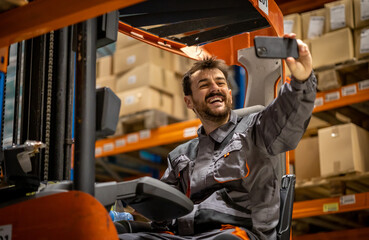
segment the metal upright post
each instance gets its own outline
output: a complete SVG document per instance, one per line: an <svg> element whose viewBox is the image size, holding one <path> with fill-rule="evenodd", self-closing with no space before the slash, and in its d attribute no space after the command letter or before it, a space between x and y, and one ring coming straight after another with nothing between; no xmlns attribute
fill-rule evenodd
<svg viewBox="0 0 369 240"><path fill-rule="evenodd" d="M96 19L90 19L85 22L77 24L77 56L76 91L76 111L75 124L76 128L75 143L75 160L74 164L75 168L74 183L74 189L82 191L94 195L95 167L95 152L96 108L96 95L95 91L96 69Z"/></svg>

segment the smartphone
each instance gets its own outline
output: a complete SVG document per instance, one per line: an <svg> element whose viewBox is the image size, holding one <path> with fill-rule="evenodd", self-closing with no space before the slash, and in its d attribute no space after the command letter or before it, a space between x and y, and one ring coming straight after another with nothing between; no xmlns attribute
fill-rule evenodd
<svg viewBox="0 0 369 240"><path fill-rule="evenodd" d="M299 57L298 45L296 39L276 37L255 36L254 40L254 44L257 58L263 58L286 59L288 57L292 57L296 59Z"/></svg>

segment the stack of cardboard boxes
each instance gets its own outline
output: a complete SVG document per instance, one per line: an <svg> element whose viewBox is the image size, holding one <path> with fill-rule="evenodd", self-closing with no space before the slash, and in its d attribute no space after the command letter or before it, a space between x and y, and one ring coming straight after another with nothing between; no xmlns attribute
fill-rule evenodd
<svg viewBox="0 0 369 240"><path fill-rule="evenodd" d="M184 104L180 79L182 74L186 71L192 62L188 59L168 52L139 41L118 32L118 39L116 43L116 50L113 56L102 57L97 60L97 87L107 86L113 90L121 100L121 107L119 116L121 117L148 110L157 110L163 112L176 119L183 120L194 118L195 116L189 113Z"/></svg>
<svg viewBox="0 0 369 240"><path fill-rule="evenodd" d="M298 37L308 44L313 58L313 66L318 77L318 89L324 91L340 87L342 83L339 75L336 71L333 66L337 64L346 62L354 59L358 60L369 56L369 5L368 1L356 0L339 0L324 5L323 8L300 14L292 14L284 17L285 32L296 32Z"/></svg>
<svg viewBox="0 0 369 240"><path fill-rule="evenodd" d="M369 57L369 1L357 0L339 0L324 5L324 8L300 14L292 14L284 17L284 23L285 33L294 32L309 46L313 59L313 66L318 79L318 90L323 91L339 88L345 81L336 69L335 65L354 60L360 60ZM318 126L318 136L303 138L295 151L295 172L298 181L307 180L319 177L324 177L352 172L364 172L369 171L369 132L362 128L351 123L334 126ZM367 68L364 77L368 78L369 74ZM364 79L356 79L359 81Z"/></svg>

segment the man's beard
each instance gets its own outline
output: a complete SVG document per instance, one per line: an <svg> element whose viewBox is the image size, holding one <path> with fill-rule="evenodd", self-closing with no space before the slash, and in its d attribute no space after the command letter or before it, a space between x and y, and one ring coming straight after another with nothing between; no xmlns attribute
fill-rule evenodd
<svg viewBox="0 0 369 240"><path fill-rule="evenodd" d="M203 119L215 122L220 122L228 118L230 112L232 108L232 105L230 100L229 97L225 96L221 93L217 93L215 94L209 94L205 99L205 104L204 102L200 102L194 101L194 107L196 111L200 116L199 117L203 118ZM215 95L221 96L224 100L225 104L223 111L214 111L210 108L207 105L207 99L210 97L214 96Z"/></svg>

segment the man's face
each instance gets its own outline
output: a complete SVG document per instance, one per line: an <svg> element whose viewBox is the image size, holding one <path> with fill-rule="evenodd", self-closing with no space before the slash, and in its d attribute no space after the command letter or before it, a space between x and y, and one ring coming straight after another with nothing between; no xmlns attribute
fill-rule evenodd
<svg viewBox="0 0 369 240"><path fill-rule="evenodd" d="M192 74L191 79L191 84L192 96L185 96L185 100L187 107L193 110L198 114L200 118L207 120L219 122L229 118L229 114L232 106L232 100L231 91L228 87L228 85L224 75L219 69L215 68L213 69L208 69L200 70Z"/></svg>

